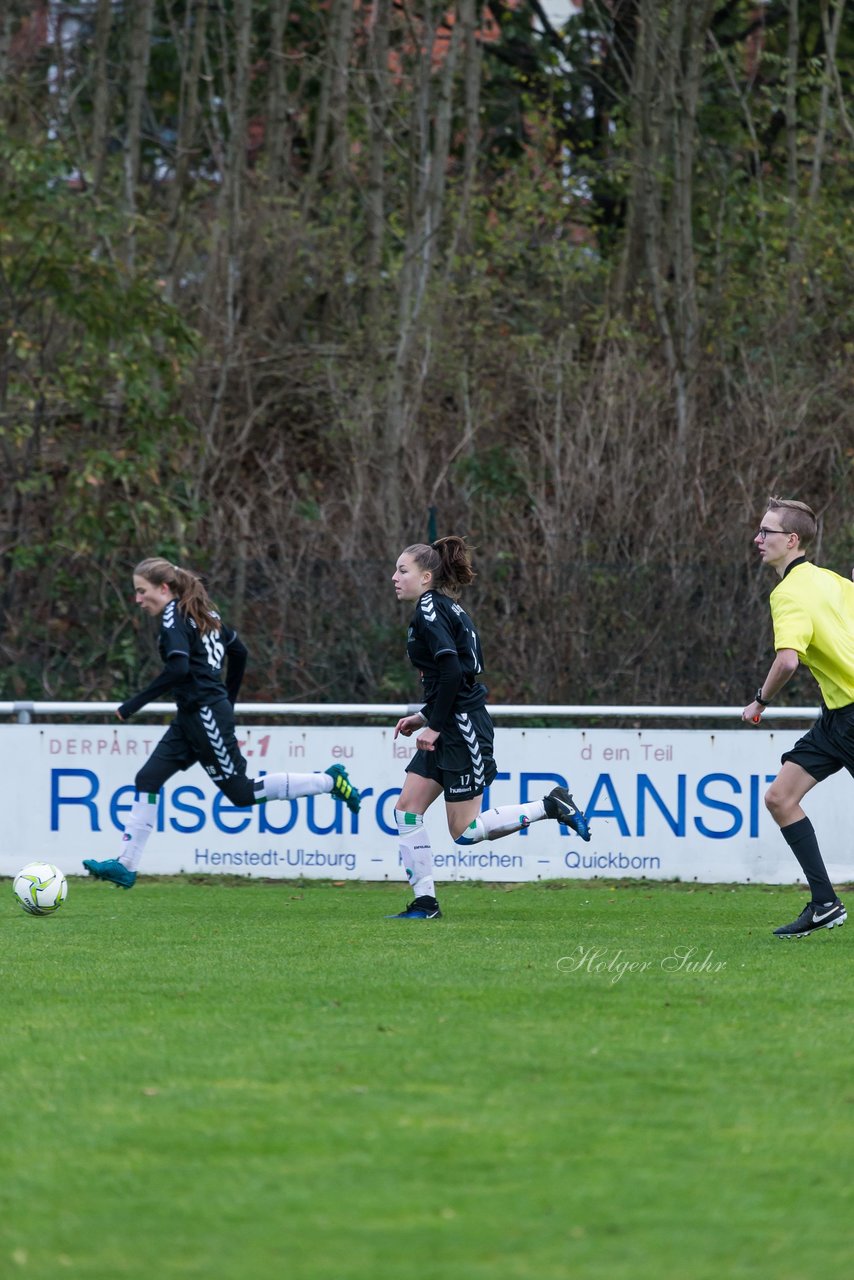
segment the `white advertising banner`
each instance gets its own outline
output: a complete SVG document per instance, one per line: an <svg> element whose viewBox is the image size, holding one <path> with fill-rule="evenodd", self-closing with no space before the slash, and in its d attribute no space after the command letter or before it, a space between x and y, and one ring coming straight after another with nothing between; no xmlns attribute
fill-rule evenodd
<svg viewBox="0 0 854 1280"><path fill-rule="evenodd" d="M456 845L448 834L441 799L426 818L439 880L518 881L561 878L645 878L709 882L793 883L800 871L763 804L764 791L778 770L780 754L794 743L799 731L743 728L715 732L699 730L522 729L499 726L495 735L499 774L486 796L485 807L516 804L540 797L557 784L567 785L589 817L593 839L587 844L549 820L503 839L471 846ZM342 762L364 797L357 816L327 795L237 809L220 794L199 765L172 778L160 797L157 827L146 850L141 873L227 873L261 877L402 880L393 811L414 739L392 739L393 727L253 727L238 730L250 774L286 771L309 772ZM82 858L108 859L120 854L123 820L133 797L135 773L164 732L164 725L12 725L0 726L2 812L7 833L0 849L0 874L11 875L30 860L51 860L69 874L82 873ZM832 880L854 880L854 836L849 818L853 782L845 772L828 780L807 797L806 807L815 825Z"/></svg>

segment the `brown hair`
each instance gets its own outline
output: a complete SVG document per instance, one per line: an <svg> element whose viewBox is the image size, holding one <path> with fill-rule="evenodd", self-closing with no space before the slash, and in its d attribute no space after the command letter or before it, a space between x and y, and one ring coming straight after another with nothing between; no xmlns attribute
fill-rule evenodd
<svg viewBox="0 0 854 1280"><path fill-rule="evenodd" d="M166 585L174 592L180 609L195 622L201 634L218 633L220 629L220 619L216 608L210 599L200 577L189 570L180 567L161 557L150 557L141 561L133 571L134 576L142 577L155 586Z"/></svg>
<svg viewBox="0 0 854 1280"><path fill-rule="evenodd" d="M457 535L450 535L438 539L432 544L415 544L405 548L402 554L409 555L421 570L432 572L435 589L457 600L463 588L469 586L476 576L471 564L471 554L464 538Z"/></svg>
<svg viewBox="0 0 854 1280"><path fill-rule="evenodd" d="M802 543L809 543L815 538L817 526L817 519L814 512L807 504L794 500L788 500L777 497L770 497L768 503L768 510L778 512L785 531L797 534Z"/></svg>

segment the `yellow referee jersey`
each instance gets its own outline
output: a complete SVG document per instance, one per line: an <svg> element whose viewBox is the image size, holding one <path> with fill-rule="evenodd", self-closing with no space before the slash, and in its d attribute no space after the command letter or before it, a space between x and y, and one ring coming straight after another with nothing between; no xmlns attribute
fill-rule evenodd
<svg viewBox="0 0 854 1280"><path fill-rule="evenodd" d="M828 708L835 709L854 702L854 582L826 569L805 561L792 566L771 593L770 603L774 632L775 650L788 649L796 651L801 662L808 667L820 686L823 701Z"/></svg>

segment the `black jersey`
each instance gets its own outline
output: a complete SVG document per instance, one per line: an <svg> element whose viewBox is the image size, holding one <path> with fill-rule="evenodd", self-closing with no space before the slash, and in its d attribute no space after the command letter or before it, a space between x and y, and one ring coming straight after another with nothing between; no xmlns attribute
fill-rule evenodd
<svg viewBox="0 0 854 1280"><path fill-rule="evenodd" d="M430 712L440 693L440 687L446 681L448 662L460 675L451 711L471 710L485 705L488 690L477 678L483 670L483 659L479 636L471 619L457 602L439 592L427 592L419 598L408 632L407 643L407 656L421 674L425 700L425 714L432 728L442 728L439 724L433 725Z"/></svg>
<svg viewBox="0 0 854 1280"><path fill-rule="evenodd" d="M223 674L227 649L236 638L236 632L217 618L221 626L218 632L210 631L202 634L193 619L181 611L173 599L163 611L157 649L166 665L173 654L186 656L189 663L189 672L186 682L175 686L175 697L179 708L199 706L212 699L225 696Z"/></svg>
<svg viewBox="0 0 854 1280"><path fill-rule="evenodd" d="M165 665L162 673L148 688L130 699L119 708L119 714L126 719L162 693L171 692L179 709L183 711L194 711L204 705L226 697L235 702L242 677L248 651L235 630L225 624L214 614L220 630L202 634L194 621L179 608L176 600L171 600L162 612L158 648ZM228 675L227 686L223 679L226 657L228 661Z"/></svg>

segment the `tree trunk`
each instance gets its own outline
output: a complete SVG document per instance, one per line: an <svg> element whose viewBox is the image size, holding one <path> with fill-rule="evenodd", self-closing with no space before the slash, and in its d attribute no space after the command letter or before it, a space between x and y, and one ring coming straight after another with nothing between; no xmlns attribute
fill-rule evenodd
<svg viewBox="0 0 854 1280"><path fill-rule="evenodd" d="M333 190L342 191L347 179L349 168L349 130L348 126L349 68L352 38L354 6L353 0L337 0L337 12L332 50L332 76L330 92L330 122L332 131L331 152L331 183Z"/></svg>
<svg viewBox="0 0 854 1280"><path fill-rule="evenodd" d="M124 208L126 220L125 252L126 262L130 269L135 265L135 220L137 208L137 191L140 167L142 118L151 48L151 36L153 12L153 0L137 0L131 7L131 19L128 76L127 118L124 153Z"/></svg>
<svg viewBox="0 0 854 1280"><path fill-rule="evenodd" d="M789 0L785 109L787 166L787 217L789 284L789 305L787 324L791 332L796 328L801 290L802 255L798 232L800 199L799 192L797 144L798 127L797 85L799 54L799 12L798 0Z"/></svg>
<svg viewBox="0 0 854 1280"><path fill-rule="evenodd" d="M365 295L366 303L366 330L369 347L377 342L382 291L380 277L382 266L386 232L385 219L385 174L386 156L389 143L387 124L390 92L388 63L389 39L390 0L376 0L368 51L368 124L370 137L366 202L367 242Z"/></svg>
<svg viewBox="0 0 854 1280"><path fill-rule="evenodd" d="M302 185L301 204L304 210L310 209L313 204L317 185L326 160L328 139L331 123L331 103L333 68L331 56L324 56L321 72L321 80L314 123L314 136L312 142L311 158L306 176ZM329 19L329 36L327 42L327 49L334 48L336 23L341 0L336 0L336 5Z"/></svg>
<svg viewBox="0 0 854 1280"><path fill-rule="evenodd" d="M475 0L459 0L459 21L463 30L464 64L464 110L465 134L463 164L463 176L456 222L451 250L448 256L448 265L451 270L458 254L467 248L469 228L468 224L470 204L476 177L479 145L481 136L480 117L480 100L482 65L482 55L481 46L477 38L477 14Z"/></svg>
<svg viewBox="0 0 854 1280"><path fill-rule="evenodd" d="M268 159L268 171L270 184L273 190L278 190L287 178L289 169L289 139L288 98L285 71L285 58L284 43L290 9L290 0L271 0L271 35L270 42L265 147Z"/></svg>
<svg viewBox="0 0 854 1280"><path fill-rule="evenodd" d="M172 35L180 54L181 70L178 125L174 173L169 200L168 267L167 271L168 297L174 299L181 272L180 251L183 233L183 216L186 212L186 195L189 185L192 158L196 151L196 143L200 112L199 87L207 36L207 19L208 7L204 0L190 0L185 17L184 27L180 40L175 31Z"/></svg>
<svg viewBox="0 0 854 1280"><path fill-rule="evenodd" d="M700 337L693 236L693 186L698 102L705 42L714 7L713 0L679 0L663 12L658 0L641 0L632 95L632 124L635 140L626 242L621 279L622 304L631 309L637 304L639 287L646 282L672 384L676 427L675 466L683 466L695 414L693 386Z"/></svg>
<svg viewBox="0 0 854 1280"><path fill-rule="evenodd" d="M828 0L820 0L821 21L825 50L825 66L820 99L819 120L815 143L809 193L809 203L811 210L816 206L821 184L821 173L828 123L830 94L838 74L836 59L836 52L845 4L845 0L840 0L833 13L832 22L828 16Z"/></svg>
<svg viewBox="0 0 854 1280"><path fill-rule="evenodd" d="M219 349L218 374L207 415L205 441L206 452L209 456L217 450L217 432L229 379L237 356L241 331L242 233L245 174L246 169L249 80L252 34L252 0L235 0L231 34L221 14L220 29L220 57L223 67L223 96L225 119L213 108L212 119L221 121L217 128L222 168L218 215L214 223L216 237L211 256L217 268L207 273L205 303Z"/></svg>
<svg viewBox="0 0 854 1280"><path fill-rule="evenodd" d="M94 52L94 69L95 87L93 97L93 111L91 145L92 165L92 179L95 192L100 190L107 158L109 124L110 86L108 60L108 45L112 22L112 0L98 0L96 14Z"/></svg>
<svg viewBox="0 0 854 1280"><path fill-rule="evenodd" d="M412 107L409 205L404 257L398 289L397 334L385 414L384 451L392 470L403 477L407 472L407 447L425 382L431 365L431 331L422 334L420 360L414 359L428 284L434 264L444 209L445 186L450 142L453 87L461 36L460 23L453 25L435 93L432 66L438 11L436 0L428 0L425 6L423 27L418 43L420 58ZM389 510L390 528L401 533L403 513L398 486L392 486Z"/></svg>
<svg viewBox="0 0 854 1280"><path fill-rule="evenodd" d="M837 40L834 36L832 43L834 53L828 57L828 65L837 99L837 105L843 125L850 139L854 144L854 123L848 113L846 105L846 97L843 87L838 63L835 54ZM822 24L825 35L826 46L830 49L832 42L828 38L828 26L826 12L826 6L827 0L822 0L821 4ZM846 0L839 0L838 7L834 16L834 26L838 36Z"/></svg>

